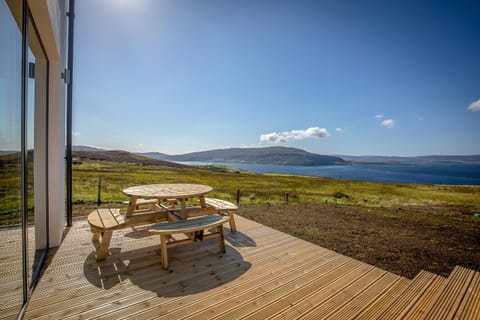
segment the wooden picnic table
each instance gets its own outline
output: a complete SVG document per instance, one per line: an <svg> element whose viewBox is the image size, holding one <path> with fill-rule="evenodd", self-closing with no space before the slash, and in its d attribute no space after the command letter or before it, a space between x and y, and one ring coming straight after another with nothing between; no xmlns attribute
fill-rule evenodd
<svg viewBox="0 0 480 320"><path fill-rule="evenodd" d="M91 212L87 217L93 234L92 239L96 249L96 259L101 260L107 258L110 241L114 230L145 224L160 223L151 227L151 232L160 234L162 246L162 262L164 269L168 268L167 247L180 245L211 237L220 237L220 246L221 252L225 252L223 232L223 224L229 221L232 232L236 232L234 212L238 208L231 203L219 199L205 198L205 195L213 190L210 186L198 184L153 184L126 188L122 192L130 198L125 217L121 215L119 209L101 208ZM177 241L168 241L172 235L184 232L188 239ZM205 236L203 230L211 227L217 227L217 232L211 232ZM198 197L199 203L187 206L187 200ZM140 209L139 204L153 205L146 209ZM167 207L162 201L167 201L171 204ZM188 220L189 218L202 216L196 219ZM156 200L152 204L150 200Z"/></svg>
<svg viewBox="0 0 480 320"><path fill-rule="evenodd" d="M144 210L137 210L137 199L154 199L158 200L157 208L160 210L172 209L172 213L176 212L180 214L180 218L186 219L193 210L187 210L187 201L192 198L198 198L199 202L199 209L206 209L201 211L206 211L207 207L205 200L205 195L213 190L213 188L209 186L200 184L153 184L149 185L143 185L131 187L124 189L122 192L130 198L126 214L126 217L130 217L139 212L144 212ZM161 204L165 201L169 201L174 206L167 207ZM180 209L176 208L178 202L180 205Z"/></svg>

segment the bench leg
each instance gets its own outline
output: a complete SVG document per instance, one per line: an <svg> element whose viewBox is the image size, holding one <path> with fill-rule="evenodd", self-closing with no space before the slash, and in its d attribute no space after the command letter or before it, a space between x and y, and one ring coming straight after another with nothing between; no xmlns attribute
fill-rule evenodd
<svg viewBox="0 0 480 320"><path fill-rule="evenodd" d="M162 268L166 270L168 269L168 261L167 246L167 242L168 236L166 235L160 235L161 245L161 254L162 264Z"/></svg>
<svg viewBox="0 0 480 320"><path fill-rule="evenodd" d="M100 233L98 232L93 232L92 238L92 242L97 243L99 242L100 237Z"/></svg>
<svg viewBox="0 0 480 320"><path fill-rule="evenodd" d="M101 238L101 241L98 247L96 259L97 261L105 259L108 254L108 250L109 246L112 236L112 231L104 231ZM95 238L95 233L94 236Z"/></svg>
<svg viewBox="0 0 480 320"><path fill-rule="evenodd" d="M224 253L226 252L225 247L224 236L223 229L223 225L221 225L217 227L217 231L219 234L219 245L220 253Z"/></svg>
<svg viewBox="0 0 480 320"><path fill-rule="evenodd" d="M230 217L230 221L229 222L231 231L235 233L237 232L236 223L235 224L234 213L231 211L227 211L228 216Z"/></svg>

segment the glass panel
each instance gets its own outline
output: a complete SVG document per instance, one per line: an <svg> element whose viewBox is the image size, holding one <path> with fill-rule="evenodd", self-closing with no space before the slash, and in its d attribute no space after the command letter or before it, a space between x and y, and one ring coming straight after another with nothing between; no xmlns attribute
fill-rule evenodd
<svg viewBox="0 0 480 320"><path fill-rule="evenodd" d="M27 157L27 207L28 225L27 229L28 253L28 262L31 267L27 271L28 281L29 285L31 282L32 270L35 259L35 232L34 187L34 157L35 153L34 148L34 130L35 98L35 79L29 76L27 86L27 137L27 150L28 148ZM33 73L35 62L35 58L29 47L28 52L28 58L29 74Z"/></svg>
<svg viewBox="0 0 480 320"><path fill-rule="evenodd" d="M21 102L22 90L21 86L22 68L22 35L17 23L12 14L11 9L5 0L0 0L0 146L0 235L2 239L0 243L0 282L2 286L0 293L0 298L2 306L2 317L16 316L23 302L22 240L21 189L21 159L20 155L21 149ZM16 16L21 18L21 12L15 11ZM9 4L17 5L10 0Z"/></svg>

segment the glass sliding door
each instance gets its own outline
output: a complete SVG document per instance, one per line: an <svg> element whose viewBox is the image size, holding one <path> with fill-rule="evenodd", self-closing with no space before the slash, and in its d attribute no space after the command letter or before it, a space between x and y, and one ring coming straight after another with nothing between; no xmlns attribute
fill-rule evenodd
<svg viewBox="0 0 480 320"><path fill-rule="evenodd" d="M34 226L35 222L34 191L34 158L35 154L34 143L34 121L35 105L34 101L35 95L35 82L33 74L34 73L35 59L29 47L28 52L28 65L29 73L27 87L27 109L26 116L27 130L26 134L27 152L27 166L26 170L27 176L27 215L28 219L27 228L28 254L28 264L31 265L33 263L35 254L35 230ZM28 283L29 287L32 282L32 269L30 266L27 270Z"/></svg>
<svg viewBox="0 0 480 320"><path fill-rule="evenodd" d="M15 317L25 300L25 285L23 273L23 261L22 248L23 244L22 223L22 170L23 166L21 157L22 145L22 41L22 2L0 0L0 236L2 240L0 244L0 298L2 306L2 316ZM12 12L16 12L15 19Z"/></svg>
<svg viewBox="0 0 480 320"><path fill-rule="evenodd" d="M33 20L27 13L26 1L12 0L0 0L0 238L0 291L1 311L0 318L15 318L27 301L42 266L48 246L48 115L48 61Z"/></svg>

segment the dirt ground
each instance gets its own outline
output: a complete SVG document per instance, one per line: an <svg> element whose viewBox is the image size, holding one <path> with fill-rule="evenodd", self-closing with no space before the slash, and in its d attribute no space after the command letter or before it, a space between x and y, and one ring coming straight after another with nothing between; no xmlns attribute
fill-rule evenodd
<svg viewBox="0 0 480 320"><path fill-rule="evenodd" d="M263 224L351 257L411 279L423 269L446 277L457 264L480 271L480 217L475 217L474 213L480 212L480 208L457 206L434 206L386 208L371 208L330 204L291 204L287 205L255 205L240 207L238 214Z"/></svg>

